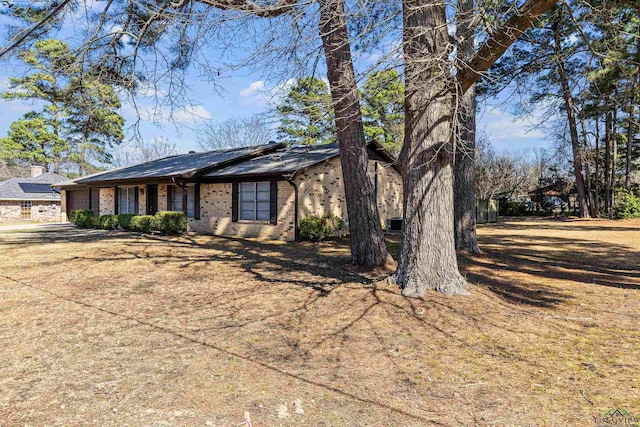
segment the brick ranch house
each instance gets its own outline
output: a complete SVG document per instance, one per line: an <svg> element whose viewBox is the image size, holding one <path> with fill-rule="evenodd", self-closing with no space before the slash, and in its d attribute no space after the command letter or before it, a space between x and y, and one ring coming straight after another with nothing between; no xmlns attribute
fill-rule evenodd
<svg viewBox="0 0 640 427"><path fill-rule="evenodd" d="M321 215L332 213L348 221L338 145L302 146L289 147L278 142L259 146L177 155L137 165L104 172L62 183L63 221L74 209L92 209L96 215L127 213L152 214L160 210L186 211L189 231L227 236L260 237L282 240L296 240L300 220L309 215ZM374 184L382 225L386 226L388 219L402 217L402 180L393 157L378 144L373 142L368 145L369 165L368 172Z"/></svg>
<svg viewBox="0 0 640 427"><path fill-rule="evenodd" d="M31 176L23 178L13 178L0 182L0 223L27 221L46 222L59 221L61 216L61 194L53 189L60 183L69 179L53 173L45 172L45 167L33 165L31 169Z"/></svg>

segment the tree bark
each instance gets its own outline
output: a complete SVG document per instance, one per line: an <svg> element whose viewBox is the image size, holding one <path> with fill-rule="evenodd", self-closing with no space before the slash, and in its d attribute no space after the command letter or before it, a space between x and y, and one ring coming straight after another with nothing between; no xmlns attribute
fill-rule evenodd
<svg viewBox="0 0 640 427"><path fill-rule="evenodd" d="M613 211L615 207L615 193L616 179L617 159L618 155L617 151L617 140L618 114L617 101L613 106L612 129L611 147L610 186L609 216L613 216ZM618 99L617 89L614 92L614 100Z"/></svg>
<svg viewBox="0 0 640 427"><path fill-rule="evenodd" d="M454 206L455 246L457 250L462 250L472 253L480 253L476 232L476 205L475 172L476 128L476 92L474 83L465 93L459 96L458 113L456 134L457 140L455 148L454 175ZM474 0L463 0L458 2L457 23L456 31L459 42L458 49L458 70L463 70L466 66L467 62L473 58L475 38L471 24L474 8Z"/></svg>
<svg viewBox="0 0 640 427"><path fill-rule="evenodd" d="M605 122L605 152L604 167L605 203L605 212L607 216L611 214L611 201L610 197L611 189L611 175L610 171L611 167L611 161L612 117L612 113L610 109L610 97L608 94L605 98L606 111Z"/></svg>
<svg viewBox="0 0 640 427"><path fill-rule="evenodd" d="M600 117L598 113L595 116L595 178L594 182L595 198L595 208L598 218L600 215L600 154Z"/></svg>
<svg viewBox="0 0 640 427"><path fill-rule="evenodd" d="M632 81L630 91L630 97L627 128L627 140L625 158L625 186L628 190L631 186L632 143L635 129L634 122L634 118L636 94L636 80L638 75L640 75L640 71L636 71L636 78Z"/></svg>
<svg viewBox="0 0 640 427"><path fill-rule="evenodd" d="M340 148L343 177L348 213L352 260L354 264L366 266L390 266L394 260L388 253L380 221L373 184L367 173L369 162L361 113L359 96L352 61L343 0L321 0L320 5L320 34L322 39L327 65L327 74L331 89L337 132L337 137Z"/></svg>
<svg viewBox="0 0 640 427"><path fill-rule="evenodd" d="M586 182L585 183L587 195L587 200L589 208L589 212L591 217L597 217L597 211L594 199L594 194L592 188L592 183L590 169L590 162L588 159L584 162L585 174ZM590 150L590 144L588 143L588 139L586 125L584 116L580 120L583 142L584 149Z"/></svg>
<svg viewBox="0 0 640 427"><path fill-rule="evenodd" d="M561 84L569 128L573 157L574 175L576 183L578 211L581 218L589 218L589 212L587 203L584 179L583 175L582 152L578 135L574 103L569 83L568 77L561 54L562 53L560 29L562 20L562 11L560 11L557 20L554 24L554 46L555 60Z"/></svg>
<svg viewBox="0 0 640 427"><path fill-rule="evenodd" d="M446 24L444 1L404 0L403 5L403 40L406 90L405 105L405 139L401 154L404 190L404 208L405 214L398 268L391 280L402 288L402 294L409 297L422 297L427 289L436 290L448 294L466 294L467 283L459 273L454 243L453 214L453 176L452 169L453 79L448 68L451 47Z"/></svg>

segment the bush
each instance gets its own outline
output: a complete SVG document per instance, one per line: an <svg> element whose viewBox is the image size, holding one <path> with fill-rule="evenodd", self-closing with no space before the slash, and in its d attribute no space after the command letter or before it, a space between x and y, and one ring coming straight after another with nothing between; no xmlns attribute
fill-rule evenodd
<svg viewBox="0 0 640 427"><path fill-rule="evenodd" d="M116 215L104 215L100 217L99 218L99 228L106 230L114 230L118 225L118 216Z"/></svg>
<svg viewBox="0 0 640 427"><path fill-rule="evenodd" d="M527 203L516 200L513 200L505 198L499 198L499 216L522 216L526 215L528 210Z"/></svg>
<svg viewBox="0 0 640 427"><path fill-rule="evenodd" d="M120 227L126 230L131 230L130 225L131 221L133 217L137 216L137 214L120 214L118 215L117 216L117 220Z"/></svg>
<svg viewBox="0 0 640 427"><path fill-rule="evenodd" d="M615 217L620 219L625 218L640 218L640 191L636 192L632 190L628 190L622 189L616 193L616 204L614 212Z"/></svg>
<svg viewBox="0 0 640 427"><path fill-rule="evenodd" d="M135 232L139 232L147 234L152 230L151 225L154 220L154 216L148 215L140 215L132 218L130 222L130 230Z"/></svg>
<svg viewBox="0 0 640 427"><path fill-rule="evenodd" d="M344 226L344 221L336 215L328 214L321 217L313 215L306 217L300 221L300 236L302 240L319 241L334 237L341 231Z"/></svg>
<svg viewBox="0 0 640 427"><path fill-rule="evenodd" d="M151 230L158 231L165 234L172 235L176 235L184 233L187 227L187 219L184 212L165 211L161 211L156 213L151 224Z"/></svg>
<svg viewBox="0 0 640 427"><path fill-rule="evenodd" d="M71 212L70 221L79 227L84 228L92 228L94 215L91 210L75 210Z"/></svg>
<svg viewBox="0 0 640 427"><path fill-rule="evenodd" d="M100 217L93 215L91 215L87 217L86 224L84 227L88 228L99 229L100 227Z"/></svg>

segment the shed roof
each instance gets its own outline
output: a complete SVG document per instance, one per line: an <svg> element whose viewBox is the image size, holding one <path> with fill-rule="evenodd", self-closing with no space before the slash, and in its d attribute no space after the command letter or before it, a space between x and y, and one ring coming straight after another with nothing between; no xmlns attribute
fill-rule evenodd
<svg viewBox="0 0 640 427"><path fill-rule="evenodd" d="M33 177L13 178L0 182L0 200L17 200L60 201L60 194L54 191L52 187L69 179L53 173L46 173Z"/></svg>

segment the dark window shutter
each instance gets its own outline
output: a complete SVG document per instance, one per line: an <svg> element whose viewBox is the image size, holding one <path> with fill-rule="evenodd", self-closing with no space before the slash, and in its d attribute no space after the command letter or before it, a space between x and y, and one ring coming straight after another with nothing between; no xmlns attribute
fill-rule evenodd
<svg viewBox="0 0 640 427"><path fill-rule="evenodd" d="M236 182L232 183L232 222L237 222L238 220L238 205L239 193L238 184L239 183Z"/></svg>
<svg viewBox="0 0 640 427"><path fill-rule="evenodd" d="M194 192L194 219L200 220L200 183L196 183L195 185Z"/></svg>
<svg viewBox="0 0 640 427"><path fill-rule="evenodd" d="M173 186L171 185L167 185L167 199L166 210L171 211L173 210Z"/></svg>
<svg viewBox="0 0 640 427"><path fill-rule="evenodd" d="M120 213L119 210L119 189L120 188L116 187L114 189L114 211L116 215Z"/></svg>
<svg viewBox="0 0 640 427"><path fill-rule="evenodd" d="M134 213L139 213L139 187L134 187Z"/></svg>
<svg viewBox="0 0 640 427"><path fill-rule="evenodd" d="M270 223L276 226L277 222L277 210L278 196L277 192L278 186L278 181L272 180L270 183Z"/></svg>

